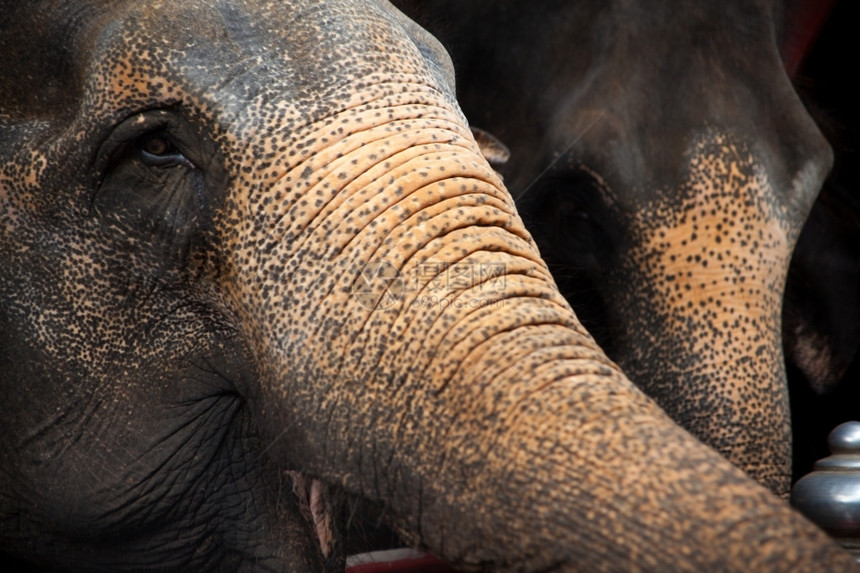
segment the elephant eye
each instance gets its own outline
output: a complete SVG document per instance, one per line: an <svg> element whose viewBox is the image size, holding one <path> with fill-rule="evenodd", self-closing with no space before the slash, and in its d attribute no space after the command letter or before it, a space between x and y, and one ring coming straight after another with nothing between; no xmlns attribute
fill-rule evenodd
<svg viewBox="0 0 860 573"><path fill-rule="evenodd" d="M618 243L618 237L613 224L614 216L602 199L601 187L592 175L582 170L575 169L555 174L546 178L534 192L534 197L528 209L535 222L535 235L542 250L558 261L581 269L587 267L594 268L595 272L607 265L611 259Z"/></svg>
<svg viewBox="0 0 860 573"><path fill-rule="evenodd" d="M182 165L193 169L195 167L166 135L158 133L145 136L138 141L138 155L143 164L150 167L162 167L174 165Z"/></svg>
<svg viewBox="0 0 860 573"><path fill-rule="evenodd" d="M562 219L569 225L573 225L588 222L591 218L590 214L586 211L584 206L571 201L564 201L558 208L558 216Z"/></svg>

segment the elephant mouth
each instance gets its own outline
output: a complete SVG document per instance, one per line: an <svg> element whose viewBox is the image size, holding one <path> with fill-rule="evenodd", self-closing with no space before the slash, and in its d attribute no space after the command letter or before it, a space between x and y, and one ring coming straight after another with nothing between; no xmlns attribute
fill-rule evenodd
<svg viewBox="0 0 860 573"><path fill-rule="evenodd" d="M402 547L393 547L384 549L375 548L371 551L352 553L346 557L345 573L409 572L442 573L455 571L448 564L429 554L415 549ZM311 526L316 537L322 555L326 560L331 556L335 545L335 526L333 518L333 502L329 488L320 481L296 471L287 472L293 483L293 490L298 499L300 509Z"/></svg>
<svg viewBox="0 0 860 573"><path fill-rule="evenodd" d="M296 471L289 471L288 474L293 482L293 489L299 501L299 507L306 519L313 529L323 557L327 558L332 554L334 535L332 516L329 506L331 502L328 498L326 487L319 481Z"/></svg>

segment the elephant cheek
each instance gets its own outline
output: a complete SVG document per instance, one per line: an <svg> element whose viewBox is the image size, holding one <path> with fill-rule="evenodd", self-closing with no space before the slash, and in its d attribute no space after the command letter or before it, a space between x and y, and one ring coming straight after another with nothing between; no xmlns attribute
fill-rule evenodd
<svg viewBox="0 0 860 573"><path fill-rule="evenodd" d="M790 472L790 423L780 332L781 301L791 247L782 212L762 198L774 195L766 178L754 165L738 160L738 153L704 153L694 159L685 202L681 209L658 206L634 224L640 234L639 247L630 258L632 267L623 287L634 316L617 358L623 369L654 398L675 420L775 492L786 494ZM636 308L635 300L647 301L646 308Z"/></svg>

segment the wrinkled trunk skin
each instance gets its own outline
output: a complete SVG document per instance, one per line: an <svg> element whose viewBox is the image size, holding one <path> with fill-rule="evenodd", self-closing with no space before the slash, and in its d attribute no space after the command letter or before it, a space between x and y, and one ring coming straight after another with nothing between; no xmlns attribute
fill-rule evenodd
<svg viewBox="0 0 860 573"><path fill-rule="evenodd" d="M787 497L791 474L791 436L780 315L788 262L799 232L832 162L831 150L790 85L777 49L783 12L776 2L757 0L750 2L542 2L525 9L516 1L474 1L465 10L458 2L396 2L436 34L451 49L458 68L458 95L469 120L499 137L511 147L511 160L499 167L561 290L589 331L622 370L678 423L778 495Z"/></svg>
<svg viewBox="0 0 860 573"><path fill-rule="evenodd" d="M118 5L87 20L84 9L59 28L76 56L76 80L67 78L69 89L20 94L2 83L12 122L3 122L2 221L2 396L10 412L0 422L0 550L48 569L121 571L146 569L332 571L344 563L330 530L338 520L317 503L335 488L380 504L405 539L461 566L502 570L847 571L854 562L812 525L676 425L603 355L557 290L500 180L481 157L454 99L449 61L430 39L381 2L344 1ZM64 103L57 114L29 125L28 114L47 102ZM5 41L3 52L22 57L29 44Z"/></svg>
<svg viewBox="0 0 860 573"><path fill-rule="evenodd" d="M715 534L711 520L692 518L697 514L722 517L751 484L678 428L601 354L557 292L498 179L480 159L454 109L430 91L411 86L410 99L424 103L422 119L403 115L397 98L344 111L362 130L339 141L334 149L312 149L309 160L290 167L280 181L288 183L296 173L310 172L309 197L326 188L333 197L319 208L297 205L272 209L269 197L281 190L278 182L253 196L240 195L223 219L250 230L224 257L233 257L224 276L233 292L232 305L255 348L261 386L251 390L251 404L268 440L268 454L387 507L393 524L407 538L456 563L518 569L612 570L622 563L653 569L767 568L769 559L748 538L786 518L792 545L799 533L797 517L760 489L748 500L750 513L728 518ZM708 557L694 556L687 566L658 548L664 544L697 554L706 546ZM401 121L412 123L408 136L390 128ZM340 171L345 165L359 166L359 173ZM329 353L308 353L306 348L329 348ZM386 124L373 126L373 117L386 117Z"/></svg>

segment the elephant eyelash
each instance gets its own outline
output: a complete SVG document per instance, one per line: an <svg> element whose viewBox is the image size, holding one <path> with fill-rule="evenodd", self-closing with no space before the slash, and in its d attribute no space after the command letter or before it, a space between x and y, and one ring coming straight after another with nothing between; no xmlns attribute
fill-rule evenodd
<svg viewBox="0 0 860 573"><path fill-rule="evenodd" d="M125 160L136 159L145 167L166 167L174 165L181 165L190 169L196 169L196 165L185 154L169 132L178 126L178 122L169 109L147 110L131 116L117 124L101 145L95 159L95 172L100 179L109 171ZM161 153L153 153L154 149L147 149L149 145L157 141L162 142L163 147Z"/></svg>
<svg viewBox="0 0 860 573"><path fill-rule="evenodd" d="M137 139L135 146L136 155L145 166L150 167L167 167L176 165L180 165L192 169L196 169L196 167L182 152L172 139L162 132L156 132L148 134Z"/></svg>

